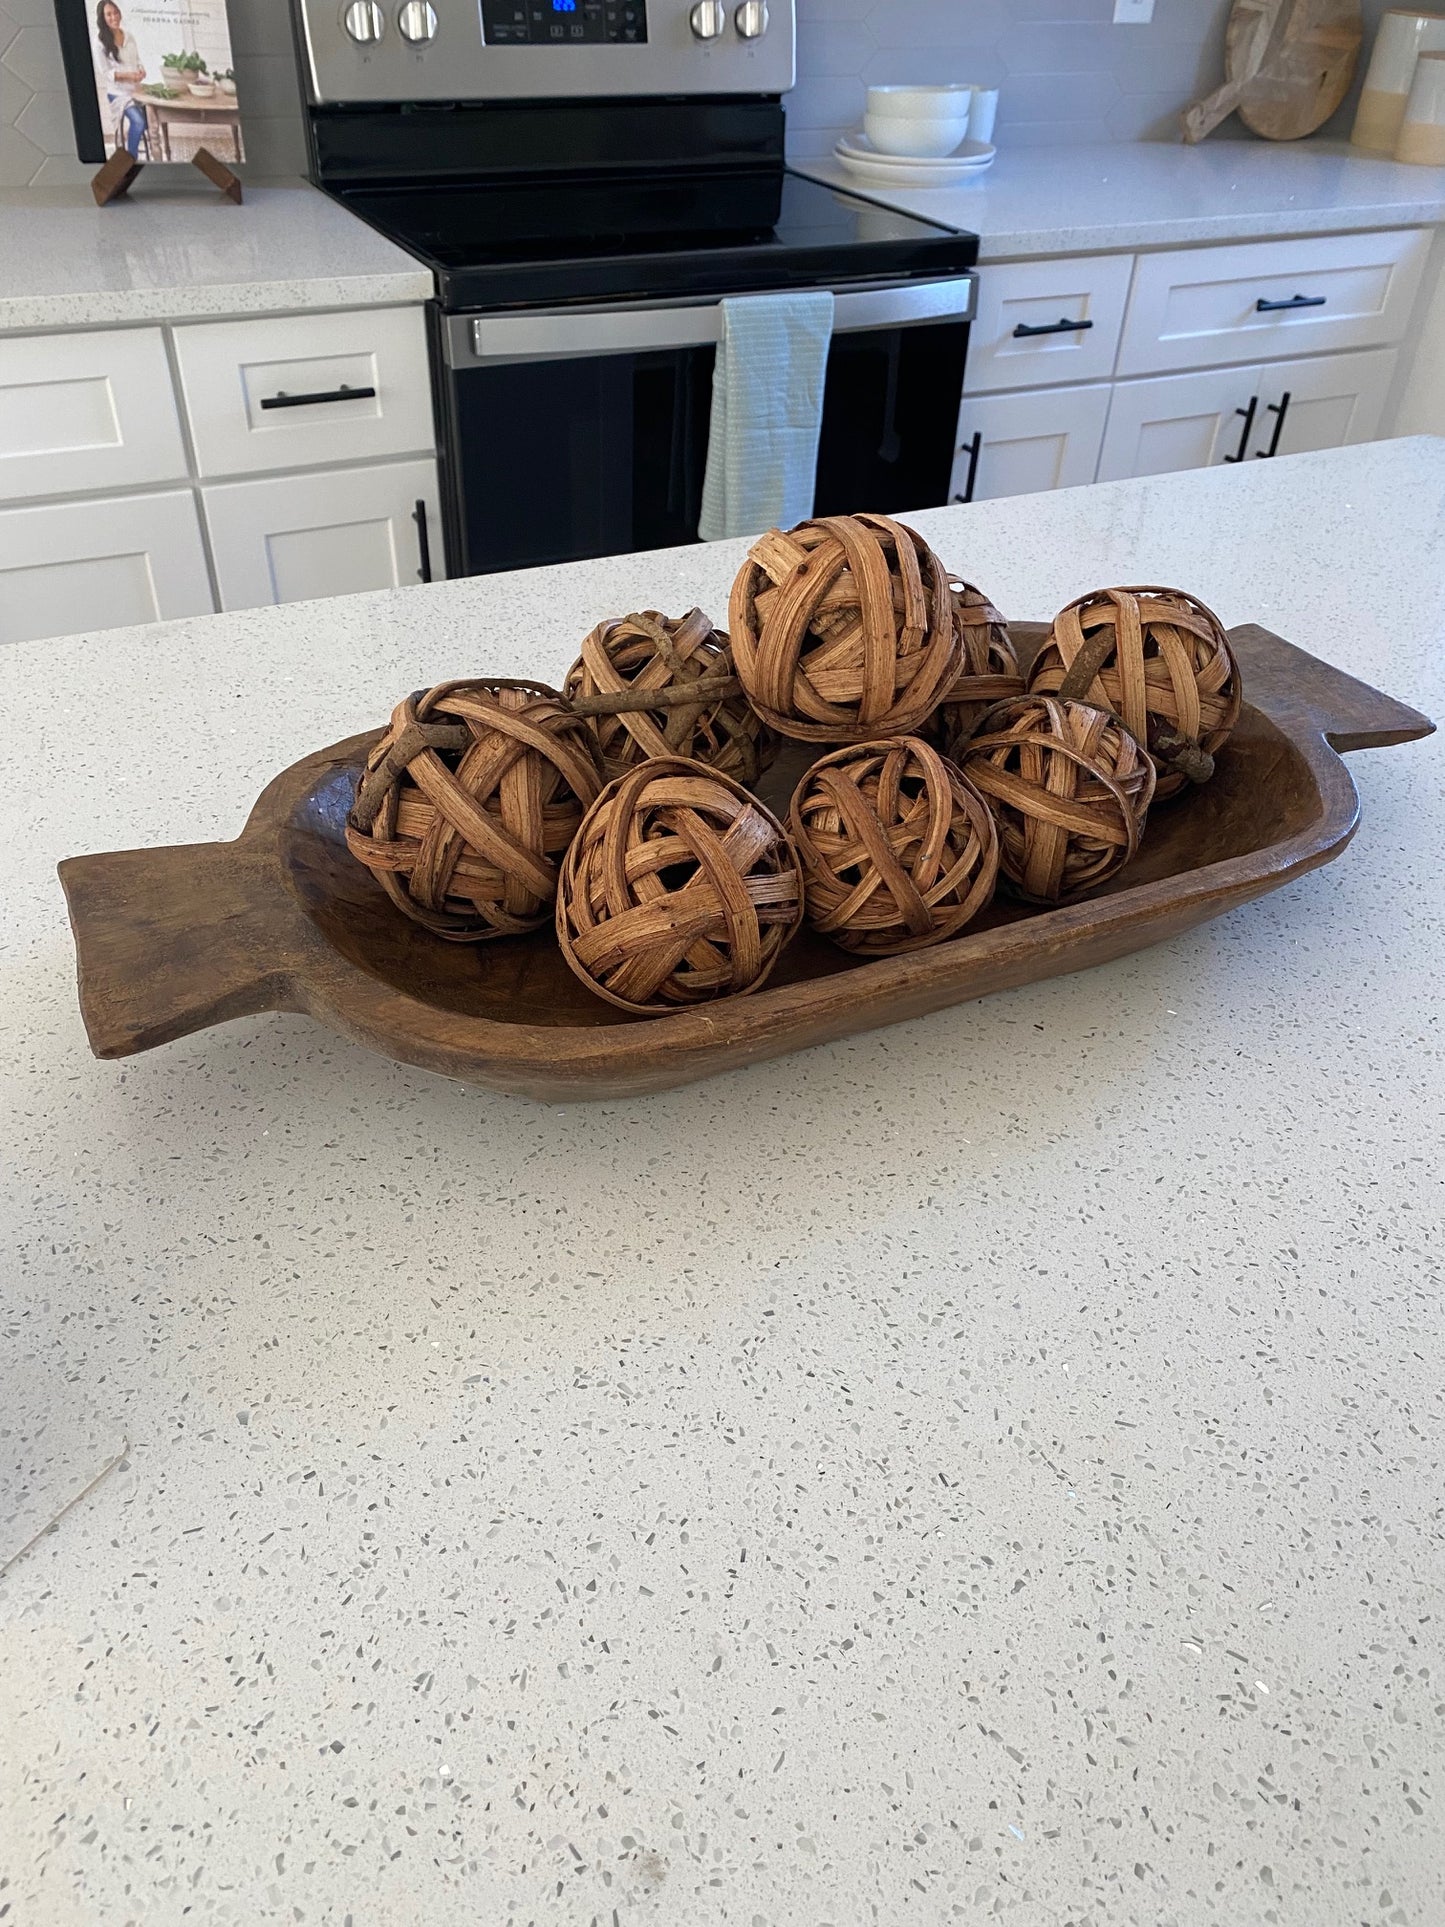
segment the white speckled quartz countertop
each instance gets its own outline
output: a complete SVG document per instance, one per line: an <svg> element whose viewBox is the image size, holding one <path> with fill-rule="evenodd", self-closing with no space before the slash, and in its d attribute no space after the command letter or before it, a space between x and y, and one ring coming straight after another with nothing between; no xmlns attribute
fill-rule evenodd
<svg viewBox="0 0 1445 1927"><path fill-rule="evenodd" d="M204 184L155 188L144 174L128 197L99 209L86 188L0 191L0 332L203 318L426 301L433 291L432 275L422 264L310 185L300 182L246 186L244 203L236 207Z"/></svg>
<svg viewBox="0 0 1445 1927"><path fill-rule="evenodd" d="M1361 154L1344 143L1313 140L1301 143L1218 140L1191 147L1161 142L1000 149L996 162L969 184L949 189L912 190L868 185L856 179L833 158L791 161L794 170L913 215L979 234L981 261L1095 251L1121 251L1270 236L1428 225L1445 221L1445 169L1399 164Z"/></svg>
<svg viewBox="0 0 1445 1927"><path fill-rule="evenodd" d="M55 861L82 850L233 835L265 780L310 748L382 719L397 694L450 673L560 673L596 617L640 605L721 610L744 544L725 544L0 650L0 708L25 770L3 793L7 871L0 962L7 1250L0 1414L7 1560L119 1453L122 1461L0 1580L0 1912L18 1927L559 1922L621 1927L996 1921L1074 1927L1436 1927L1445 1917L1440 1726L1445 1657L1445 1522L1442 1518L1445 816L1441 739L1352 757L1364 822L1340 860L1218 922L1118 962L648 1100L553 1110L399 1068L296 1017L250 1018L119 1064L90 1059ZM1445 709L1445 443L1416 440L927 513L914 519L1012 614L1037 618L1101 581L1177 581L1439 716Z"/></svg>

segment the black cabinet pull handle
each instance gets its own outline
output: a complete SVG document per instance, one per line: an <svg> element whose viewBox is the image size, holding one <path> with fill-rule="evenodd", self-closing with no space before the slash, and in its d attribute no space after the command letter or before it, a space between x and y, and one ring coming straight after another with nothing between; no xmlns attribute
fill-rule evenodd
<svg viewBox="0 0 1445 1927"><path fill-rule="evenodd" d="M1017 339L1058 334L1068 332L1082 332L1090 329L1095 325L1092 319L1071 320L1062 317L1058 322L1036 325L1019 322L1013 331L1013 337Z"/></svg>
<svg viewBox="0 0 1445 1927"><path fill-rule="evenodd" d="M296 407L320 403L330 403L375 397L377 391L374 386L354 387L343 384L335 390L292 395L280 390L275 396L261 399L260 406L262 410Z"/></svg>
<svg viewBox="0 0 1445 1927"><path fill-rule="evenodd" d="M1298 293L1288 298L1272 300L1261 297L1256 301L1256 311L1261 313L1291 310L1316 307L1326 305L1327 297L1320 295L1308 296Z"/></svg>
<svg viewBox="0 0 1445 1927"><path fill-rule="evenodd" d="M1275 421L1268 449L1254 451L1258 459L1272 458L1277 454L1283 426L1292 399L1290 391L1283 391L1279 402L1267 405L1266 412L1275 414Z"/></svg>
<svg viewBox="0 0 1445 1927"><path fill-rule="evenodd" d="M964 493L952 496L955 503L972 503L981 448L982 432L976 430L971 440L962 446L968 451L969 461Z"/></svg>
<svg viewBox="0 0 1445 1927"><path fill-rule="evenodd" d="M1227 455L1222 459L1227 463L1238 463L1244 459L1258 407L1258 396L1252 396L1246 408L1237 408L1234 413L1243 418L1243 426L1237 450L1233 455Z"/></svg>
<svg viewBox="0 0 1445 1927"><path fill-rule="evenodd" d="M417 498L412 516L417 528L419 559L418 579L424 583L429 583L433 580L431 563L426 502L424 498Z"/></svg>

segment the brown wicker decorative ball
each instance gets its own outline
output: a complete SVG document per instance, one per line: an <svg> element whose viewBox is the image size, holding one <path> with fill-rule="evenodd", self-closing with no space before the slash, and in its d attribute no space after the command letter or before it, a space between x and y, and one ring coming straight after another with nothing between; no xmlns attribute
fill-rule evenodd
<svg viewBox="0 0 1445 1927"><path fill-rule="evenodd" d="M1000 612L978 588L955 577L951 581L955 624L960 636L961 657L956 678L926 731L928 739L950 756L959 742L971 733L988 709L998 702L1022 694L1026 686L1006 623Z"/></svg>
<svg viewBox="0 0 1445 1927"><path fill-rule="evenodd" d="M576 712L590 717L600 750L604 773L610 780L649 757L684 755L751 785L777 754L778 740L750 707L735 676L730 643L697 607L683 617L672 619L650 610L599 623L583 641L581 653L564 682L564 694Z"/></svg>
<svg viewBox="0 0 1445 1927"><path fill-rule="evenodd" d="M456 680L403 699L367 761L346 826L347 847L375 876L396 906L437 936L464 943L531 931L550 919L560 859L603 784L595 745L586 722L571 713L558 692L544 685L512 680Z"/></svg>
<svg viewBox="0 0 1445 1927"><path fill-rule="evenodd" d="M1240 713L1241 683L1238 667L1219 617L1185 591L1147 586L1104 589L1076 599L1059 612L1034 662L1029 681L1030 691L1085 701L1113 711L1153 757L1157 775L1156 801L1165 799L1213 775L1213 757L1228 739Z"/></svg>
<svg viewBox="0 0 1445 1927"><path fill-rule="evenodd" d="M1111 878L1136 853L1156 783L1152 761L1115 716L1081 702L1031 694L997 705L959 751L964 772L991 804L998 824L1000 874L1018 896L1039 903L1069 902L1085 895Z"/></svg>
<svg viewBox="0 0 1445 1927"><path fill-rule="evenodd" d="M686 758L657 758L644 763L607 785L588 812L563 864L556 908L556 929L563 954L572 971L597 994L625 1010L653 1014L759 989L802 920L804 891L797 856L786 830L769 811L733 780Z"/></svg>
<svg viewBox="0 0 1445 1927"><path fill-rule="evenodd" d="M955 679L961 647L946 569L917 533L885 515L832 516L802 523L790 531L773 530L755 541L731 591L729 621L736 671L749 701L771 727L797 740L825 743L851 742L914 731L932 714Z"/></svg>
<svg viewBox="0 0 1445 1927"><path fill-rule="evenodd" d="M920 949L956 935L992 898L998 870L997 836L990 809L971 782L919 737L895 737L838 750L814 763L791 799L790 826L803 864L807 920L850 953L880 956Z"/></svg>

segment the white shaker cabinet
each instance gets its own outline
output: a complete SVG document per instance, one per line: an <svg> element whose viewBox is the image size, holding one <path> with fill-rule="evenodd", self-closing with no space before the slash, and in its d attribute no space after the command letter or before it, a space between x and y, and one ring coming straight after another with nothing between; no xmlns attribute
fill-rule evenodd
<svg viewBox="0 0 1445 1927"><path fill-rule="evenodd" d="M37 497L73 493L100 493L186 479L187 459L162 331L153 327L60 335L0 337L0 501L23 502Z"/></svg>
<svg viewBox="0 0 1445 1927"><path fill-rule="evenodd" d="M1430 236L1421 228L1106 256L984 265L959 421L950 499L980 499L1298 453L1373 439L1383 428L1401 341L1408 334Z"/></svg>
<svg viewBox="0 0 1445 1927"><path fill-rule="evenodd" d="M0 337L0 643L401 584L443 572L429 373L423 311L415 306Z"/></svg>
<svg viewBox="0 0 1445 1927"><path fill-rule="evenodd" d="M1261 369L1257 366L1229 368L1119 383L1115 385L1096 479L1107 481L1209 466L1247 456L1256 445L1261 419Z"/></svg>
<svg viewBox="0 0 1445 1927"><path fill-rule="evenodd" d="M1395 349L1297 359L1116 383L1097 476L1101 482L1346 445L1372 439L1378 430L1396 360Z"/></svg>
<svg viewBox="0 0 1445 1927"><path fill-rule="evenodd" d="M443 574L436 464L428 459L204 487L202 495L222 608L235 609L402 586Z"/></svg>
<svg viewBox="0 0 1445 1927"><path fill-rule="evenodd" d="M1384 350L1314 357L1265 365L1261 371L1262 426L1252 445L1255 451L1268 450L1278 421L1278 440L1273 452L1285 455L1372 441L1377 436L1398 357L1397 349Z"/></svg>
<svg viewBox="0 0 1445 1927"><path fill-rule="evenodd" d="M1138 256L1115 373L1130 375L1390 344L1404 336L1429 250L1429 232L1411 228L1168 251Z"/></svg>
<svg viewBox="0 0 1445 1927"><path fill-rule="evenodd" d="M194 497L184 489L0 510L0 644L209 613L214 606Z"/></svg>
<svg viewBox="0 0 1445 1927"><path fill-rule="evenodd" d="M1077 485L1095 480L1111 392L1106 383L1049 389L1030 389L1007 394L965 397L960 411L957 448L949 493L950 501L986 500Z"/></svg>

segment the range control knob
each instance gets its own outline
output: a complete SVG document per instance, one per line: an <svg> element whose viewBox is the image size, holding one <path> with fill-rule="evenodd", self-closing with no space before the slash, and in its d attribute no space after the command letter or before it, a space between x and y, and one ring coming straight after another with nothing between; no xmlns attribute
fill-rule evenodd
<svg viewBox="0 0 1445 1927"><path fill-rule="evenodd" d="M414 46L429 43L436 35L438 23L436 11L428 0L405 0L398 15L398 26L403 37Z"/></svg>
<svg viewBox="0 0 1445 1927"><path fill-rule="evenodd" d="M749 40L760 37L766 30L769 21L768 10L764 0L741 0L734 13L734 26L739 37Z"/></svg>
<svg viewBox="0 0 1445 1927"><path fill-rule="evenodd" d="M363 44L374 43L382 38L385 28L385 20L380 6L376 0L350 0L343 15L344 29L353 41Z"/></svg>
<svg viewBox="0 0 1445 1927"><path fill-rule="evenodd" d="M725 29L727 16L723 0L696 0L689 13L689 22L692 32L697 39L704 41L713 40L721 36Z"/></svg>

